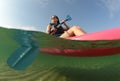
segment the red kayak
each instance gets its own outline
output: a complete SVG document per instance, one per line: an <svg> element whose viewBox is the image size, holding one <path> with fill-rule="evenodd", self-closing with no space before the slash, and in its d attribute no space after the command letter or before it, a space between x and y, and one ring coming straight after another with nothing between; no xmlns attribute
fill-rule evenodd
<svg viewBox="0 0 120 81"><path fill-rule="evenodd" d="M61 41L61 39L62 38L57 38L58 41L60 39L60 41L57 42L59 43L58 47L52 47L54 46L47 48L42 48L41 47L40 52L43 52L49 54L55 55L70 56L85 57L103 56L113 55L118 54L120 53L120 27L116 28L115 28L107 30L91 33L80 36L76 36L67 38L68 39L62 39L66 42L63 43L67 44L68 44L69 41L69 45L66 47L64 47L64 45L59 46L61 45L59 44L63 44L59 42ZM77 43L74 43L75 41ZM81 44L81 45L78 44L82 43ZM52 40L51 38L50 40ZM54 40L53 41L54 43ZM74 44L74 47L73 45ZM77 48L74 48L75 47Z"/></svg>

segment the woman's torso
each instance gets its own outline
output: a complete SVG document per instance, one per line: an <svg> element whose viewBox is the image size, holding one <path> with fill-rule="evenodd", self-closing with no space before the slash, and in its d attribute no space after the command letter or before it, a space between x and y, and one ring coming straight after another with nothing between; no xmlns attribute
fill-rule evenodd
<svg viewBox="0 0 120 81"><path fill-rule="evenodd" d="M50 29L55 28L57 30L54 35L57 36L59 36L64 33L65 30L64 29L60 24L60 26L56 25L50 24L52 28ZM50 31L52 31L51 29Z"/></svg>

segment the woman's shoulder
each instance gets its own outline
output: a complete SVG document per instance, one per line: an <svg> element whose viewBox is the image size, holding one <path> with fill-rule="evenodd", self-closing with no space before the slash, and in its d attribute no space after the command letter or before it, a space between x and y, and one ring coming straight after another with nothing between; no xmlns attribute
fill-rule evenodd
<svg viewBox="0 0 120 81"><path fill-rule="evenodd" d="M53 27L49 24L48 23L47 28L51 28Z"/></svg>

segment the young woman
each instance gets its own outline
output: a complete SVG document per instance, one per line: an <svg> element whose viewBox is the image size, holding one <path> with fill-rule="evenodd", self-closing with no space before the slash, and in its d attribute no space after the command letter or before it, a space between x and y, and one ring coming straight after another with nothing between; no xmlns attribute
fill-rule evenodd
<svg viewBox="0 0 120 81"><path fill-rule="evenodd" d="M74 36L78 36L86 34L87 33L78 26L74 26L70 28L69 27L63 20L62 24L63 23L65 27L59 26L58 28L58 26L60 23L59 18L55 15L51 17L51 22L52 23L48 24L46 31L47 34L49 34L61 37L62 38L66 38Z"/></svg>

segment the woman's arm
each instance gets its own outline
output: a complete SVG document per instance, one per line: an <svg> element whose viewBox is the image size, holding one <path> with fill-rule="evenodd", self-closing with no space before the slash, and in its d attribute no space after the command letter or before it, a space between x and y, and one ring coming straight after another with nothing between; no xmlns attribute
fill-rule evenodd
<svg viewBox="0 0 120 81"><path fill-rule="evenodd" d="M64 29L67 30L70 28L65 22L63 23L66 28Z"/></svg>
<svg viewBox="0 0 120 81"><path fill-rule="evenodd" d="M57 29L56 28L52 28L50 24L49 26L48 24L46 31L47 34L51 34L52 35L56 33ZM52 29L52 32L51 30Z"/></svg>
<svg viewBox="0 0 120 81"><path fill-rule="evenodd" d="M50 32L51 28L52 28L50 24L49 24L46 29L46 33L49 34L50 34Z"/></svg>

